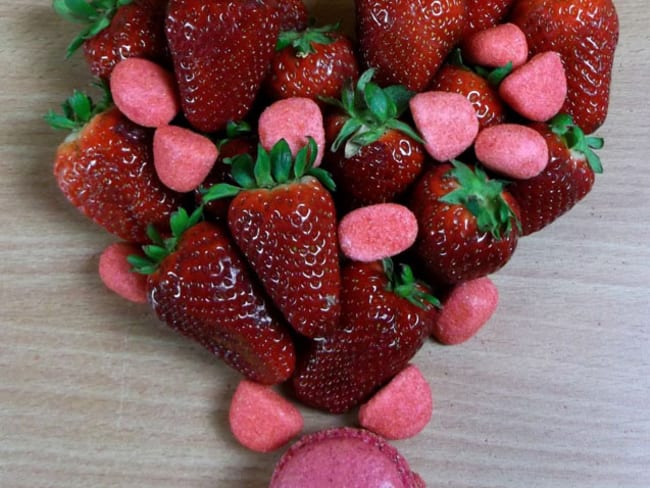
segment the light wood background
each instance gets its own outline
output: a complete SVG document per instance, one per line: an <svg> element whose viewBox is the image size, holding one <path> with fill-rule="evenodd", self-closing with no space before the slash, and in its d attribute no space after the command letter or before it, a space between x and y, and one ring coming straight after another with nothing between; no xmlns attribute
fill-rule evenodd
<svg viewBox="0 0 650 488"><path fill-rule="evenodd" d="M48 129L40 116L55 107L76 87L85 88L89 79L80 56L64 63L62 54L71 37L70 27L51 12L49 0L0 0L0 411L0 486L4 488L77 487L225 487L264 488L281 453L261 455L246 451L234 441L227 427L228 404L239 377L200 349L162 327L145 307L127 304L104 288L96 273L99 252L114 239L88 222L61 197L51 175L52 153L63 136ZM436 406L433 420L417 438L395 443L431 487L478 488L521 487L646 488L650 486L650 186L650 110L648 102L650 8L645 0L616 0L621 22L621 38L616 58L610 118L599 133L607 139L602 155L606 170L587 199L564 218L541 233L523 240L512 262L493 278L500 288L501 304L488 326L468 344L447 348L429 342L415 359L433 384ZM329 416L305 409L306 432L355 422L355 415ZM342 17L352 26L351 8L343 1L319 2L315 13L327 21Z"/></svg>

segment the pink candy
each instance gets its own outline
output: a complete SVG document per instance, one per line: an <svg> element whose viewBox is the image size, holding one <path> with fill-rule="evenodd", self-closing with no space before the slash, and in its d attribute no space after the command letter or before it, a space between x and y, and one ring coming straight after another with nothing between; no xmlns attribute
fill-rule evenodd
<svg viewBox="0 0 650 488"><path fill-rule="evenodd" d="M306 98L294 97L277 101L265 109L258 120L258 130L260 142L265 149L270 150L280 139L285 139L294 155L307 144L307 139L310 135L315 141L318 147L318 152L313 167L319 166L322 160L325 149L325 133L322 113L318 105L313 100Z"/></svg>
<svg viewBox="0 0 650 488"><path fill-rule="evenodd" d="M437 161L448 161L458 156L471 146L479 130L479 121L475 110L470 101L462 94L439 91L430 91L415 95L410 102L410 109L416 126L425 141L425 147L429 154Z"/></svg>
<svg viewBox="0 0 650 488"><path fill-rule="evenodd" d="M268 488L424 488L425 484L421 478L411 470L407 461L396 449L382 438L366 430L342 427L330 429L305 436L292 446L282 457L277 464Z"/></svg>
<svg viewBox="0 0 650 488"><path fill-rule="evenodd" d="M463 58L470 63L493 68L503 67L511 61L514 68L526 63L528 56L528 46L525 34L517 25L510 23L506 23L471 34L463 43Z"/></svg>
<svg viewBox="0 0 650 488"><path fill-rule="evenodd" d="M498 290L492 281L487 276L458 284L443 302L443 307L433 331L432 335L438 342L448 345L455 345L466 341L476 334L481 327L486 324L496 309L498 302Z"/></svg>
<svg viewBox="0 0 650 488"><path fill-rule="evenodd" d="M158 177L164 185L173 190L182 193L191 191L198 187L208 175L217 159L218 155L218 150L214 143L207 137L184 128L173 126L162 126L155 131L153 143L154 164Z"/></svg>
<svg viewBox="0 0 650 488"><path fill-rule="evenodd" d="M413 213L406 207L393 203L383 203L355 209L341 219L338 230L338 234L341 251L349 258L356 261L369 262L397 255L412 246L417 236L418 228L417 220Z"/></svg>
<svg viewBox="0 0 650 488"><path fill-rule="evenodd" d="M560 55L552 50L534 56L525 64L514 71L503 80L499 87L499 94L508 105L521 115L532 121L547 121L559 112L563 105L567 94L567 80Z"/></svg>
<svg viewBox="0 0 650 488"><path fill-rule="evenodd" d="M531 178L541 173L548 163L549 159L548 146L543 136L533 129L519 124L501 124L484 129L477 138L474 147L477 158L487 167L495 171L516 179L526 179Z"/></svg>
<svg viewBox="0 0 650 488"><path fill-rule="evenodd" d="M139 58L128 58L118 63L111 73L110 82L111 93L116 106L128 118L137 124L147 127L159 127L170 123L181 109L173 74L151 61Z"/></svg>
<svg viewBox="0 0 650 488"><path fill-rule="evenodd" d="M359 420L361 426L388 439L405 439L416 435L423 430L430 420L433 412L433 401L430 386L417 367L413 365L409 365L391 380L391 382L374 395L366 404L362 405L359 411Z"/></svg>
<svg viewBox="0 0 650 488"><path fill-rule="evenodd" d="M147 276L131 271L131 266L127 261L128 255L137 255L142 256L141 248L137 245L128 243L116 243L107 247L100 256L99 263L99 275L104 284L111 290L127 300L137 303L147 303L147 294L146 290Z"/></svg>
<svg viewBox="0 0 650 488"><path fill-rule="evenodd" d="M293 405L269 387L246 380L242 380L239 384L232 399L229 414L230 427L234 436L242 445L254 451L261 452L269 452L280 448L301 431L304 423L302 415Z"/></svg>

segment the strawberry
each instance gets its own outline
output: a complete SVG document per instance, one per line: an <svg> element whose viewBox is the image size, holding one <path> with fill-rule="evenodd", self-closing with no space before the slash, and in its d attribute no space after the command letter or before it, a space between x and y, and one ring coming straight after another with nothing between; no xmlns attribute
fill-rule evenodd
<svg viewBox="0 0 650 488"><path fill-rule="evenodd" d="M484 171L478 166L472 167L458 161L434 166L420 178L411 196L410 207L418 219L419 233L415 246L415 254L429 277L434 283L451 284L477 278L497 271L509 260L515 250L518 238L518 210L515 200L504 188L504 182L488 179Z"/></svg>
<svg viewBox="0 0 650 488"><path fill-rule="evenodd" d="M272 0L272 2L279 13L280 17L280 28L281 32L295 30L299 31L305 29L309 23L309 14L303 0Z"/></svg>
<svg viewBox="0 0 650 488"><path fill-rule="evenodd" d="M93 75L108 81L112 68L120 61L129 57L145 58L159 63L168 64L169 56L164 30L164 23L167 0L80 0L76 1L64 0L53 0L53 9L65 19L86 25L81 33L71 42L66 53L69 58L78 48L83 46L84 55Z"/></svg>
<svg viewBox="0 0 650 488"><path fill-rule="evenodd" d="M202 215L200 207L190 215L182 208L173 214L170 221L171 236L164 240L153 227L148 228L152 244L143 247L146 258L134 255L128 258L136 271L148 275L146 291L156 315L170 327L197 342L251 380L266 384L279 383L289 378L295 366L295 351L288 327L274 318L270 304L251 278L246 266L223 228L213 223L199 221Z"/></svg>
<svg viewBox="0 0 650 488"><path fill-rule="evenodd" d="M344 84L349 79L355 80L359 77L357 62L350 39L338 31L338 25L330 25L322 27L312 27L302 31L291 30L280 34L270 73L265 84L267 93L274 99L297 97L311 98L319 102L319 97L339 97Z"/></svg>
<svg viewBox="0 0 650 488"><path fill-rule="evenodd" d="M421 92L430 84L434 75L454 45L460 40L466 21L466 0L424 0L416 2L409 0L356 0L357 37L359 41L362 64L365 68L377 68L377 82L382 86L393 84L401 84L414 91Z"/></svg>
<svg viewBox="0 0 650 488"><path fill-rule="evenodd" d="M497 87L500 82L511 70L511 66L506 66L488 73L483 72L483 70L474 70L463 64L459 49L455 49L449 62L445 63L437 73L432 84L431 89L462 94L471 102L476 111L481 129L494 125L505 122L507 115L507 110L498 93Z"/></svg>
<svg viewBox="0 0 650 488"><path fill-rule="evenodd" d="M557 51L561 56L567 76L568 94L561 112L571 115L575 123L587 134L591 134L604 123L608 110L611 75L615 49L617 45L619 33L618 17L612 0L520 0L514 5L508 20L519 26L526 35L531 55L548 51Z"/></svg>
<svg viewBox="0 0 650 488"><path fill-rule="evenodd" d="M365 401L378 389L403 369L423 344L433 327L438 313L437 309L438 301L430 295L429 287L420 282L416 281L410 268L405 265L399 275L394 272L391 259L366 263L351 262L342 270L341 320L338 328L328 336L312 341L304 356L299 359L292 381L292 385L297 398L305 404L334 413L342 413Z"/></svg>
<svg viewBox="0 0 650 488"><path fill-rule="evenodd" d="M331 146L332 152L324 156L324 167L331 171L340 191L341 199L346 207L357 207L396 200L420 174L425 155L421 137L407 124L398 119L406 110L413 93L400 85L396 85L383 89L371 81L375 70L367 70L359 79L355 88L350 81L343 89L341 100L326 99L340 110L326 119L326 137Z"/></svg>
<svg viewBox="0 0 650 488"><path fill-rule="evenodd" d="M294 329L305 336L312 337L325 335L337 326L340 310L340 280L334 203L330 194L317 178L321 179L332 189L334 184L324 170L312 167L317 151L316 141L309 137L309 143L293 157L286 141L282 138L268 153L260 144L255 163L248 154L231 159L233 177L239 186L219 184L209 189L204 196L204 202L234 196L228 211L228 224L235 241L255 271L266 291Z"/></svg>
<svg viewBox="0 0 650 488"><path fill-rule="evenodd" d="M163 226L168 222L169 216L179 203L179 196L163 186L156 175L153 163L152 132L131 122L112 105L108 96L96 106L86 94L77 91L63 104L63 115L51 112L45 117L52 127L73 131L57 149L54 166L54 175L61 190L70 202L93 221L124 240L138 243L147 242L146 226L150 223Z"/></svg>
<svg viewBox="0 0 650 488"><path fill-rule="evenodd" d="M279 13L271 3L263 0L243 0L236 2L228 0L170 0L166 24L166 32L180 94L183 113L193 127L204 132L214 132L224 128L228 121L240 121L249 111L269 68L280 27Z"/></svg>
<svg viewBox="0 0 650 488"><path fill-rule="evenodd" d="M599 158L593 150L603 148L603 139L594 136L587 137L581 129L574 124L570 116L563 114L557 116L548 123L535 123L530 126L539 132L546 140L549 150L550 160L544 171L539 175L530 179L513 181L507 189L517 201L521 210L522 235L527 235L540 230L568 211L591 191L597 173L602 173L602 166Z"/></svg>
<svg viewBox="0 0 650 488"><path fill-rule="evenodd" d="M201 186L194 191L195 204L200 205L203 201L203 197L204 189L220 183L236 183L232 178L231 174L230 159L236 156L246 154L254 154L256 147L256 139L251 133L251 126L243 121L240 122L228 122L225 137L217 142L219 151L219 155L212 170ZM226 222L229 203L228 199L218 199L210 202L204 205L205 213L217 220Z"/></svg>
<svg viewBox="0 0 650 488"><path fill-rule="evenodd" d="M516 0L466 0L467 6L467 24L462 37L465 37L471 34L497 25L505 16L511 6Z"/></svg>

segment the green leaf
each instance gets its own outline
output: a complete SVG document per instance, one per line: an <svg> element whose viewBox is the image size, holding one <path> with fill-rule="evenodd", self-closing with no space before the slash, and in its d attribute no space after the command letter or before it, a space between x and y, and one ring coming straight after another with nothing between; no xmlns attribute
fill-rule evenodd
<svg viewBox="0 0 650 488"><path fill-rule="evenodd" d="M272 171L274 180L279 184L286 183L290 177L293 158L289 145L285 139L280 139L273 147L270 154Z"/></svg>
<svg viewBox="0 0 650 488"><path fill-rule="evenodd" d="M254 174L254 162L252 158L249 154L241 154L229 159L231 167L231 174L236 183L241 187L247 189L251 189L256 187L256 180Z"/></svg>
<svg viewBox="0 0 650 488"><path fill-rule="evenodd" d="M271 172L271 162L269 154L260 143L258 146L257 157L253 170L257 186L263 188L267 188L275 186L275 182L272 177Z"/></svg>
<svg viewBox="0 0 650 488"><path fill-rule="evenodd" d="M304 175L309 165L308 163L309 155L309 146L305 146L300 149L296 155L294 163L294 179L300 179Z"/></svg>
<svg viewBox="0 0 650 488"><path fill-rule="evenodd" d="M189 216L184 208L179 208L176 212L172 213L170 220L170 226L173 236L179 239L187 228L188 228Z"/></svg>
<svg viewBox="0 0 650 488"><path fill-rule="evenodd" d="M153 260L159 262L166 258L169 254L168 250L164 247L156 245L147 245L142 247L145 254Z"/></svg>
<svg viewBox="0 0 650 488"><path fill-rule="evenodd" d="M409 107L409 103L411 99L414 95L414 92L401 85L395 85L384 88L384 92L387 96L394 104L396 108L396 113L392 117L400 117Z"/></svg>
<svg viewBox="0 0 650 488"><path fill-rule="evenodd" d="M77 128L77 123L63 115L56 114L54 111L50 110L44 117L44 119L51 127L55 129L66 130L73 130Z"/></svg>
<svg viewBox="0 0 650 488"><path fill-rule="evenodd" d="M602 164L600 157L594 152L589 148L585 153L588 163L592 170L597 174L602 174L604 170Z"/></svg>
<svg viewBox="0 0 650 488"><path fill-rule="evenodd" d="M599 137L589 136L591 137L586 137L587 146L593 149L602 149L604 146L604 139L600 137Z"/></svg>
<svg viewBox="0 0 650 488"><path fill-rule="evenodd" d="M390 100L381 87L374 83L370 82L365 85L364 94L364 99L369 109L378 121L383 122L389 118L389 106Z"/></svg>
<svg viewBox="0 0 650 488"><path fill-rule="evenodd" d="M340 130L338 134L331 147L332 152L337 152L342 144L360 129L362 128L363 124L361 121L355 118L349 118L343 125Z"/></svg>
<svg viewBox="0 0 650 488"><path fill-rule="evenodd" d="M147 227L146 232L148 237L153 243L158 245L162 245L163 241L162 237L158 230L157 229L153 224L149 224Z"/></svg>
<svg viewBox="0 0 650 488"><path fill-rule="evenodd" d="M243 189L240 187L225 183L219 183L209 188L203 196L203 203L208 203L215 200L226 198L230 198L235 196L239 194Z"/></svg>
<svg viewBox="0 0 650 488"><path fill-rule="evenodd" d="M416 141L422 144L425 144L425 142L419 134L412 128L407 124L397 119L393 119L386 122L386 126L393 129L397 130L407 135Z"/></svg>
<svg viewBox="0 0 650 488"><path fill-rule="evenodd" d="M334 180L329 172L319 167L315 168L310 168L307 172L307 174L316 177L328 190L332 192L336 191L336 185Z"/></svg>
<svg viewBox="0 0 650 488"><path fill-rule="evenodd" d="M512 72L513 68L513 64L510 60L506 65L495 69L490 72L487 77L487 80L490 85L494 87L498 86L503 80L507 76Z"/></svg>
<svg viewBox="0 0 650 488"><path fill-rule="evenodd" d="M98 14L97 10L89 3L84 0L65 0L65 4L69 12L76 17L81 20L87 20L96 18Z"/></svg>
<svg viewBox="0 0 650 488"><path fill-rule="evenodd" d="M552 132L560 136L565 135L568 131L570 127L575 126L572 117L568 114L562 113L557 115L549 122Z"/></svg>

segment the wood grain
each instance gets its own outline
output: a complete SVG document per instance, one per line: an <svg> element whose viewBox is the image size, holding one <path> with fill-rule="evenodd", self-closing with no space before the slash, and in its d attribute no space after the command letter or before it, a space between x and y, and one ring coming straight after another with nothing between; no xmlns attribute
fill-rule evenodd
<svg viewBox="0 0 650 488"><path fill-rule="evenodd" d="M0 0L0 65L2 69L0 124L0 207L2 211L0 242L0 486L9 488L70 487L265 487L280 453L259 456L238 446L228 430L226 409L239 377L207 354L161 326L144 307L126 304L105 290L96 273L98 254L113 238L86 221L60 195L51 175L52 154L62 135L49 130L40 119L47 109L56 107L74 87L85 87L89 79L80 57L64 63L62 54L71 36L70 27L55 17L47 0L32 1ZM565 217L537 235L524 239L511 263L494 277L502 295L498 312L476 338L461 346L446 348L430 343L414 359L431 381L436 401L435 417L419 437L395 443L430 486L465 488L527 487L646 488L650 485L650 320L649 108L645 94L650 76L649 9L645 0L616 0L621 22L621 38L616 57L610 117L599 133L607 139L602 154L606 170L587 199ZM307 432L335 425L354 424L354 414L333 417L303 409ZM349 28L353 22L351 7L342 1L316 3L315 13L328 21L341 17Z"/></svg>

